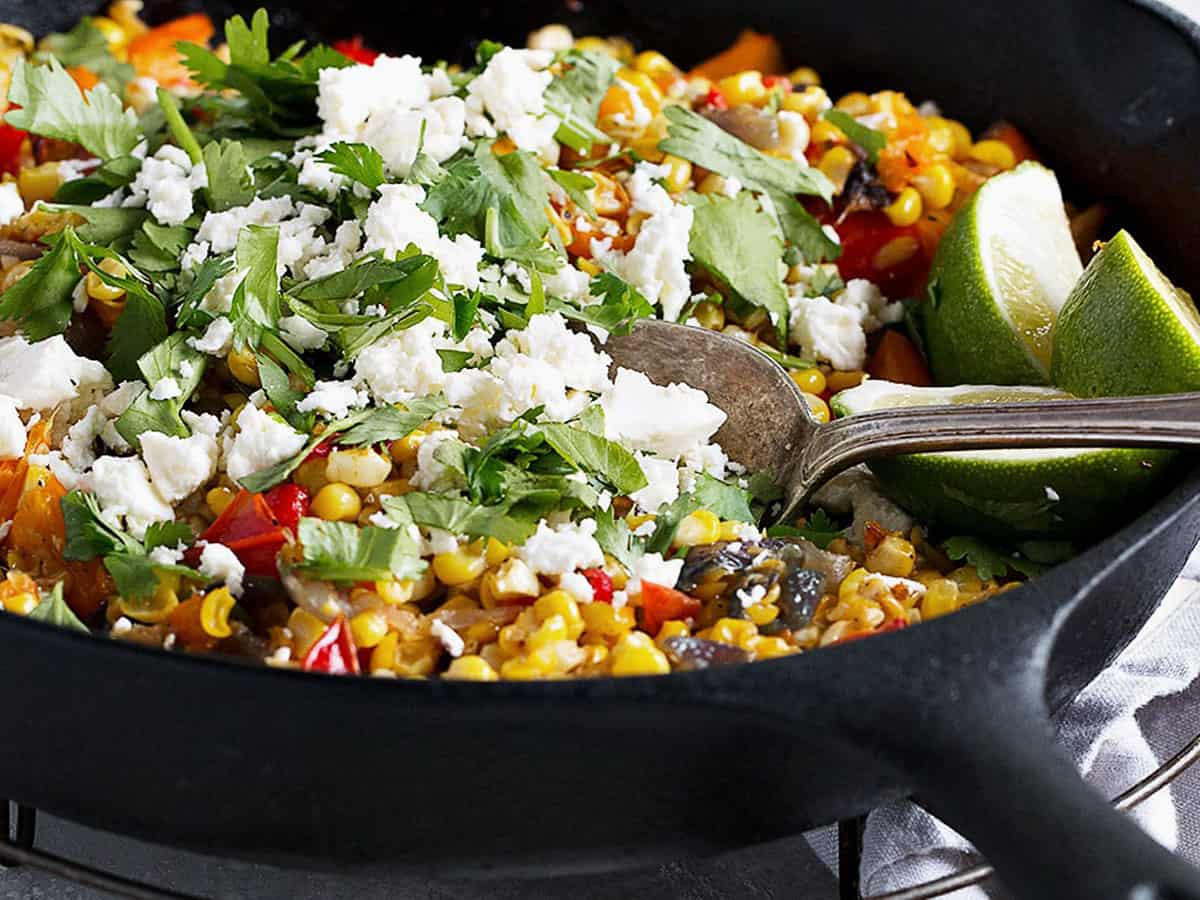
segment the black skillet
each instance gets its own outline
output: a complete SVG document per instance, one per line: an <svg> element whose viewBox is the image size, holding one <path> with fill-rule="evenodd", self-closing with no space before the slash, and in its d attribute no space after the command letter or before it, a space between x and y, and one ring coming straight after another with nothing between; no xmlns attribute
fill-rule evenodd
<svg viewBox="0 0 1200 900"><path fill-rule="evenodd" d="M1054 747L1049 718L1118 654L1161 600L1200 532L1200 472L1182 472L1170 494L1114 536L1020 591L919 628L785 660L664 678L491 685L326 678L139 649L0 617L0 795L103 828L208 851L312 864L390 860L443 873L555 872L656 862L770 840L911 794L976 842L1012 890L1028 898L1200 897L1200 876L1143 835L1088 788ZM1120 215L1183 285L1200 286L1200 31L1157 4L1116 0L1009 0L1003 4L947 2L759 3L750 6L692 0L688 4L599 4L571 12L557 4L295 4L275 17L288 37L309 31L335 37L359 32L379 48L455 58L484 34L519 43L526 29L548 21L569 21L579 33L626 32L686 63L718 50L748 21L781 37L793 63L815 65L834 87L905 88L914 99L933 98L977 127L1007 116L1028 134L1078 197L1114 200ZM0 17L40 31L66 27L95 6L89 2L28 3L5 0ZM172 2L151 2L148 15L160 20L185 10Z"/></svg>

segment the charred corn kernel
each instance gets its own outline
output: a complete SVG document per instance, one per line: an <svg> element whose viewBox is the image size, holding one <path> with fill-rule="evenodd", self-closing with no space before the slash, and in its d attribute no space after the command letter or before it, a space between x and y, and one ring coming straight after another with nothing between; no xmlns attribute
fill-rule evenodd
<svg viewBox="0 0 1200 900"><path fill-rule="evenodd" d="M583 604L578 608L585 624L585 631L589 636L608 639L615 639L631 631L635 623L634 611L628 606L616 609L610 604L599 602Z"/></svg>
<svg viewBox="0 0 1200 900"><path fill-rule="evenodd" d="M27 592L23 592L3 597L3 607L6 612L19 615L27 615L35 609L39 602L37 597L33 593Z"/></svg>
<svg viewBox="0 0 1200 900"><path fill-rule="evenodd" d="M510 659L501 666L500 677L507 680L532 680L544 678L547 673L539 666L532 662L525 659Z"/></svg>
<svg viewBox="0 0 1200 900"><path fill-rule="evenodd" d="M534 612L540 622L544 622L554 617L560 618L563 622L566 630L565 635L569 640L577 640L583 632L585 624L578 603L572 595L562 590L554 590L540 597L534 604Z"/></svg>
<svg viewBox="0 0 1200 900"><path fill-rule="evenodd" d="M766 101L769 92L763 83L762 73L755 70L747 70L718 80L716 87L724 95L730 106L749 104L756 105Z"/></svg>
<svg viewBox="0 0 1200 900"><path fill-rule="evenodd" d="M497 644L499 650L505 658L516 657L522 652L526 635L525 630L515 624L501 627L498 635Z"/></svg>
<svg viewBox="0 0 1200 900"><path fill-rule="evenodd" d="M827 376L827 387L833 394L857 386L865 380L865 373L860 370L851 370L849 371L832 371Z"/></svg>
<svg viewBox="0 0 1200 900"><path fill-rule="evenodd" d="M409 579L397 580L375 581L375 591L389 606L400 606L412 601L414 593L414 582Z"/></svg>
<svg viewBox="0 0 1200 900"><path fill-rule="evenodd" d="M333 449L327 458L325 476L331 482L340 482L356 488L371 488L386 481L392 470L392 462L370 447L345 450Z"/></svg>
<svg viewBox="0 0 1200 900"><path fill-rule="evenodd" d="M937 210L947 208L953 199L956 187L954 177L951 171L946 165L935 164L925 168L911 179L911 184L920 194L926 208Z"/></svg>
<svg viewBox="0 0 1200 900"><path fill-rule="evenodd" d="M420 576L412 581L412 598L411 602L418 603L426 599L436 591L438 586L436 577L431 567L427 566Z"/></svg>
<svg viewBox="0 0 1200 900"><path fill-rule="evenodd" d="M124 297L126 292L123 288L111 286L103 281L95 272L89 271L85 279L85 289L88 297L100 301L115 301ZM125 267L118 259L103 258L98 267L107 274L119 278L124 277L127 273Z"/></svg>
<svg viewBox="0 0 1200 900"><path fill-rule="evenodd" d="M755 659L763 660L776 658L794 653L795 649L782 637L758 636L747 642L745 649L752 653Z"/></svg>
<svg viewBox="0 0 1200 900"><path fill-rule="evenodd" d="M1016 163L1015 154L1009 145L1000 140L985 140L974 143L971 147L968 155L972 159L1005 170L1011 169Z"/></svg>
<svg viewBox="0 0 1200 900"><path fill-rule="evenodd" d="M534 653L550 644L567 639L567 625L562 615L552 615L545 619L525 643L526 650L530 653Z"/></svg>
<svg viewBox="0 0 1200 900"><path fill-rule="evenodd" d="M378 672L391 672L395 666L399 641L399 634L393 631L386 633L383 637L372 649L368 665L369 672L374 674Z"/></svg>
<svg viewBox="0 0 1200 900"><path fill-rule="evenodd" d="M311 503L311 512L317 517L326 521L339 521L352 522L356 520L361 510L361 500L357 492L345 483L329 483L320 489Z"/></svg>
<svg viewBox="0 0 1200 900"><path fill-rule="evenodd" d="M486 561L483 555L474 553L464 548L434 555L432 568L437 579L446 585L455 586L469 583L483 574L486 568Z"/></svg>
<svg viewBox="0 0 1200 900"><path fill-rule="evenodd" d="M760 627L770 624L779 616L780 610L777 605L768 603L760 603L746 609L746 614L751 622Z"/></svg>
<svg viewBox="0 0 1200 900"><path fill-rule="evenodd" d="M953 612L958 607L959 593L958 585L952 580L943 578L932 581L928 586L919 606L922 620L929 620Z"/></svg>
<svg viewBox="0 0 1200 900"><path fill-rule="evenodd" d="M315 497L328 483L325 475L326 459L314 458L301 463L292 476L292 481L306 490L310 495Z"/></svg>
<svg viewBox="0 0 1200 900"><path fill-rule="evenodd" d="M803 114L787 110L780 110L777 116L777 120L779 132L779 142L776 149L790 159L800 161L805 160L805 152L810 142L811 134L810 127Z"/></svg>
<svg viewBox="0 0 1200 900"><path fill-rule="evenodd" d="M738 646L744 640L757 635L757 627L752 621L725 617L719 620L706 630L707 639Z"/></svg>
<svg viewBox="0 0 1200 900"><path fill-rule="evenodd" d="M403 464L415 461L420 444L424 440L425 432L418 430L391 443L389 447L389 453L393 461L397 464Z"/></svg>
<svg viewBox="0 0 1200 900"><path fill-rule="evenodd" d="M292 636L293 658L303 658L316 640L325 630L327 625L324 621L306 610L298 607L293 609L288 618L287 627Z"/></svg>
<svg viewBox="0 0 1200 900"><path fill-rule="evenodd" d="M816 394L808 393L803 393L802 396L814 420L820 424L825 424L829 422L831 418L831 411L826 401Z"/></svg>
<svg viewBox="0 0 1200 900"><path fill-rule="evenodd" d="M784 96L781 102L781 108L804 115L811 122L816 122L821 113L832 106L830 99L826 91L818 85L812 85L800 90L796 90Z"/></svg>
<svg viewBox="0 0 1200 900"><path fill-rule="evenodd" d="M493 622L485 620L481 620L467 627L462 635L468 646L482 646L496 641L499 630L498 626Z"/></svg>
<svg viewBox="0 0 1200 900"><path fill-rule="evenodd" d="M655 646L650 636L640 632L634 632L624 636L615 646L612 651L612 675L620 676L667 674L670 670L670 664L665 654Z"/></svg>
<svg viewBox="0 0 1200 900"><path fill-rule="evenodd" d="M47 162L36 166L21 169L17 176L18 190L28 209L38 202L50 202L64 180L59 162Z"/></svg>
<svg viewBox="0 0 1200 900"><path fill-rule="evenodd" d="M806 394L819 395L826 390L826 378L823 372L817 368L810 368L801 370L792 370L789 374L794 383Z"/></svg>
<svg viewBox="0 0 1200 900"><path fill-rule="evenodd" d="M662 75L669 75L677 73L677 68L662 53L651 50L640 52L634 59L634 68L652 78Z"/></svg>
<svg viewBox="0 0 1200 900"><path fill-rule="evenodd" d="M710 173L701 180L696 189L698 193L706 195L727 195L729 182L726 178L716 173Z"/></svg>
<svg viewBox="0 0 1200 900"><path fill-rule="evenodd" d="M260 383L257 360L252 350L248 346L240 350L236 349L230 351L225 359L233 377L243 384L252 387L258 387Z"/></svg>
<svg viewBox="0 0 1200 900"><path fill-rule="evenodd" d="M841 97L836 103L836 108L856 117L866 115L873 111L873 105L872 98L863 92L851 92Z"/></svg>
<svg viewBox="0 0 1200 900"><path fill-rule="evenodd" d="M672 542L673 546L682 547L688 547L711 544L719 540L720 526L720 518L709 510L699 510L690 514L681 521Z"/></svg>
<svg viewBox="0 0 1200 900"><path fill-rule="evenodd" d="M669 169L665 178L666 187L670 193L679 193L685 191L691 185L692 175L692 164L688 161L672 155L666 155L661 164Z"/></svg>
<svg viewBox="0 0 1200 900"><path fill-rule="evenodd" d="M725 324L725 314L723 305L709 301L702 301L693 309L693 314L703 327L713 330L721 330Z"/></svg>
<svg viewBox="0 0 1200 900"><path fill-rule="evenodd" d="M913 225L920 219L923 209L923 203L922 194L916 189L912 187L906 187L898 195L883 211L894 226L905 227Z"/></svg>
<svg viewBox="0 0 1200 900"><path fill-rule="evenodd" d="M512 551L512 547L509 545L490 536L486 541L484 552L485 559L487 566L492 567L499 565L508 559Z"/></svg>
<svg viewBox="0 0 1200 900"><path fill-rule="evenodd" d="M856 164L857 159L851 150L843 146L835 146L826 151L819 162L817 167L831 180L838 194L843 190L850 173Z"/></svg>
<svg viewBox="0 0 1200 900"><path fill-rule="evenodd" d="M499 680L499 675L491 665L483 658L477 655L465 655L452 661L444 675L444 679L484 682L493 682Z"/></svg>
<svg viewBox="0 0 1200 900"><path fill-rule="evenodd" d="M360 648L371 648L377 646L388 633L388 622L382 611L377 609L371 609L359 613L351 618L349 623L355 645Z"/></svg>
<svg viewBox="0 0 1200 900"><path fill-rule="evenodd" d="M686 622L679 620L668 620L662 624L655 638L655 643L661 648L665 641L674 637L686 637L690 635L690 629Z"/></svg>
<svg viewBox="0 0 1200 900"><path fill-rule="evenodd" d="M902 235L889 241L877 250L872 260L873 267L880 272L893 268L906 262L913 257L920 248L920 243L918 239L910 235Z"/></svg>
<svg viewBox="0 0 1200 900"><path fill-rule="evenodd" d="M541 590L540 584L536 576L524 561L518 558L511 558L502 563L496 571L487 573L481 586L481 592L486 590L488 598L493 604L524 597L537 597Z"/></svg>
<svg viewBox="0 0 1200 900"><path fill-rule="evenodd" d="M850 572L838 587L838 601L843 602L850 602L859 596L864 588L866 579L869 573L865 568L859 567Z"/></svg>
<svg viewBox="0 0 1200 900"><path fill-rule="evenodd" d="M208 508L214 516L219 516L226 510L236 495L232 489L222 486L211 488L205 495L205 501Z"/></svg>
<svg viewBox="0 0 1200 900"><path fill-rule="evenodd" d="M927 130L926 141L936 152L951 158L955 158L956 146L956 137L955 132L946 119L939 117L930 117L925 120Z"/></svg>
<svg viewBox="0 0 1200 900"><path fill-rule="evenodd" d="M211 591L206 594L201 606L200 619L201 626L204 632L211 637L218 638L228 637L233 633L229 621L229 616L235 604L234 598L227 588L222 587Z"/></svg>
<svg viewBox="0 0 1200 900"><path fill-rule="evenodd" d="M896 536L888 535L875 548L868 553L865 562L866 567L872 571L890 576L907 578L915 568L916 551L911 542Z"/></svg>

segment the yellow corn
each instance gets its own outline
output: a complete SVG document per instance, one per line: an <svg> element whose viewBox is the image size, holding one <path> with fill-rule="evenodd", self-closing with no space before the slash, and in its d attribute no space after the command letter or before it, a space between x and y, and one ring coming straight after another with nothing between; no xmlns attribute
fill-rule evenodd
<svg viewBox="0 0 1200 900"><path fill-rule="evenodd" d="M534 663L524 659L510 659L502 665L500 673L501 677L507 680L534 680L544 677L547 673Z"/></svg>
<svg viewBox="0 0 1200 900"><path fill-rule="evenodd" d="M498 566L510 557L512 550L511 546L490 536L486 542L484 553L486 564L490 567Z"/></svg>
<svg viewBox="0 0 1200 900"><path fill-rule="evenodd" d="M827 92L818 85L811 85L801 90L797 90L783 96L780 108L804 115L810 122L815 121L820 114L831 105Z"/></svg>
<svg viewBox="0 0 1200 900"><path fill-rule="evenodd" d="M64 181L59 162L47 162L40 165L21 169L17 176L18 189L28 209L38 202L50 202Z"/></svg>
<svg viewBox="0 0 1200 900"><path fill-rule="evenodd" d="M820 424L825 424L829 422L831 418L831 412L829 406L820 396L810 393L803 393L802 396L814 420Z"/></svg>
<svg viewBox="0 0 1200 900"><path fill-rule="evenodd" d="M252 387L258 387L260 383L257 360L252 350L248 346L239 350L231 350L226 357L226 362L233 377L243 384Z"/></svg>
<svg viewBox="0 0 1200 900"><path fill-rule="evenodd" d="M610 604L597 602L581 605L579 610L585 624L585 630L589 637L601 639L616 639L628 633L633 629L635 622L633 610L628 606L616 609Z"/></svg>
<svg viewBox="0 0 1200 900"><path fill-rule="evenodd" d="M838 127L828 120L822 119L813 124L810 131L810 139L814 144L841 143L846 141L846 136Z"/></svg>
<svg viewBox="0 0 1200 900"><path fill-rule="evenodd" d="M465 655L452 661L443 677L450 680L457 680L487 682L493 682L499 680L499 675L495 670L483 657L476 655Z"/></svg>
<svg viewBox="0 0 1200 900"><path fill-rule="evenodd" d="M756 105L766 101L769 92L763 83L761 72L754 70L747 70L718 80L717 87L731 106L746 104L752 104Z"/></svg>
<svg viewBox="0 0 1200 900"><path fill-rule="evenodd" d="M927 132L926 140L934 150L951 158L955 158L956 146L956 134L948 120L940 117L932 117L926 120Z"/></svg>
<svg viewBox="0 0 1200 900"><path fill-rule="evenodd" d="M810 67L804 66L794 69L789 73L788 78L794 88L798 88L815 85L820 85L821 82L819 74L816 70Z"/></svg>
<svg viewBox="0 0 1200 900"><path fill-rule="evenodd" d="M617 676L624 676L666 674L670 672L670 664L665 654L655 646L650 636L639 631L625 635L612 650L612 675Z"/></svg>
<svg viewBox="0 0 1200 900"><path fill-rule="evenodd" d="M836 108L855 117L866 115L872 112L872 100L868 95L862 92L853 92L845 95L836 102Z"/></svg>
<svg viewBox="0 0 1200 900"><path fill-rule="evenodd" d="M656 105L662 98L662 91L648 74L631 68L622 68L617 74L618 79L625 82L637 90L642 99L655 115L657 114Z"/></svg>
<svg viewBox="0 0 1200 900"><path fill-rule="evenodd" d="M573 596L563 590L553 590L538 599L533 606L534 613L540 623L544 623L557 616L563 622L566 637L572 640L578 640L584 629L585 621L580 611L580 606Z"/></svg>
<svg viewBox="0 0 1200 900"><path fill-rule="evenodd" d="M0 278L0 293L7 290L28 274L33 265L32 261L27 260L18 262L5 270L2 278Z"/></svg>
<svg viewBox="0 0 1200 900"><path fill-rule="evenodd" d="M489 608L503 601L526 597L537 597L542 587L536 576L524 561L518 558L512 558L502 563L498 569L485 575L480 588L485 607Z"/></svg>
<svg viewBox="0 0 1200 900"><path fill-rule="evenodd" d="M433 558L432 569L438 580L450 587L469 583L483 574L486 568L486 561L483 555L472 553L468 550L461 548L457 550L436 554Z"/></svg>
<svg viewBox="0 0 1200 900"><path fill-rule="evenodd" d="M708 510L699 510L692 513L680 522L672 543L678 547L689 547L715 543L719 539L720 527L720 518Z"/></svg>
<svg viewBox="0 0 1200 900"><path fill-rule="evenodd" d="M834 184L836 192L840 193L844 188L849 175L858 160L851 150L843 146L835 146L826 151L819 162L818 167L830 180Z"/></svg>
<svg viewBox="0 0 1200 900"><path fill-rule="evenodd" d="M525 641L525 647L529 653L533 653L552 644L567 639L567 626L563 616L555 614L550 616L543 621L532 635Z"/></svg>
<svg viewBox="0 0 1200 900"><path fill-rule="evenodd" d="M780 610L777 605L769 603L760 603L746 609L746 614L751 622L758 627L762 627L768 625L778 617Z"/></svg>
<svg viewBox="0 0 1200 900"><path fill-rule="evenodd" d="M3 609L9 613L21 615L27 615L35 609L39 602L37 597L32 592L24 592L4 597L3 602Z"/></svg>
<svg viewBox="0 0 1200 900"><path fill-rule="evenodd" d="M733 521L726 521L721 523L718 538L721 541L734 541L738 540L742 529L744 527L744 523Z"/></svg>
<svg viewBox="0 0 1200 900"><path fill-rule="evenodd" d="M895 199L894 201L883 209L891 223L899 227L906 227L914 224L919 220L923 210L923 202L921 193L913 187L906 187Z"/></svg>
<svg viewBox="0 0 1200 900"><path fill-rule="evenodd" d="M975 160L1005 170L1011 169L1016 163L1015 155L1010 147L1006 143L996 140L984 140L976 143L970 148L969 157Z"/></svg>
<svg viewBox="0 0 1200 900"><path fill-rule="evenodd" d="M639 53L634 60L634 68L640 72L654 78L661 76L677 74L678 70L664 55L656 51L650 50Z"/></svg>
<svg viewBox="0 0 1200 900"><path fill-rule="evenodd" d="M755 659L762 660L776 658L794 653L796 649L789 645L787 641L780 637L758 636L747 642L745 649L752 653Z"/></svg>
<svg viewBox="0 0 1200 900"><path fill-rule="evenodd" d="M304 657L320 635L324 632L327 626L325 622L311 613L297 606L289 616L287 627L292 635L294 658L300 658Z"/></svg>
<svg viewBox="0 0 1200 900"><path fill-rule="evenodd" d="M398 632L389 632L373 647L369 663L369 670L372 674L382 671L393 671L396 664L399 636Z"/></svg>
<svg viewBox="0 0 1200 900"><path fill-rule="evenodd" d="M414 593L414 582L408 578L401 580L375 581L375 591L389 606L401 606L412 601Z"/></svg>
<svg viewBox="0 0 1200 900"><path fill-rule="evenodd" d="M688 161L672 155L666 155L661 164L667 167L668 173L665 179L667 190L671 193L679 193L685 191L691 185L692 175L692 164Z"/></svg>
<svg viewBox="0 0 1200 900"><path fill-rule="evenodd" d="M201 626L205 633L211 637L220 638L228 637L233 633L229 623L229 616L235 604L235 600L227 588L223 587L211 591L205 595L201 608L200 618Z"/></svg>
<svg viewBox="0 0 1200 900"><path fill-rule="evenodd" d="M959 586L951 579L936 579L929 584L920 603L920 609L922 620L928 620L954 612L958 605Z"/></svg>
<svg viewBox="0 0 1200 900"><path fill-rule="evenodd" d="M576 264L580 270L584 272L590 276L594 276L600 273L601 269L597 264L588 259L582 257L576 260Z"/></svg>
<svg viewBox="0 0 1200 900"><path fill-rule="evenodd" d="M661 648L664 642L668 639L675 637L686 637L690 635L690 629L686 622L679 620L668 620L662 624L655 638L656 644Z"/></svg>
<svg viewBox="0 0 1200 900"><path fill-rule="evenodd" d="M830 391L835 393L855 387L862 383L865 378L865 373L860 370L851 370L849 371L832 371L827 376L827 386Z"/></svg>
<svg viewBox="0 0 1200 900"><path fill-rule="evenodd" d="M780 110L777 116L777 120L779 131L779 141L777 149L785 156L794 160L801 161L805 159L805 153L811 138L810 128L803 114L787 110Z"/></svg>
<svg viewBox="0 0 1200 900"><path fill-rule="evenodd" d="M817 368L810 368L801 370L793 370L789 373L791 378L805 394L819 395L826 390L826 378L823 372Z"/></svg>
<svg viewBox="0 0 1200 900"><path fill-rule="evenodd" d="M868 553L865 561L867 569L889 576L906 578L914 571L916 551L911 542L897 536L889 535Z"/></svg>
<svg viewBox="0 0 1200 900"><path fill-rule="evenodd" d="M311 510L315 516L326 521L352 521L356 520L361 510L361 500L357 492L346 483L328 483L321 488L312 501Z"/></svg>
<svg viewBox="0 0 1200 900"><path fill-rule="evenodd" d="M392 468L391 461L373 449L368 447L345 450L333 449L326 461L325 476L329 482L339 482L358 488L368 488L376 486L385 481L391 473Z"/></svg>
<svg viewBox="0 0 1200 900"><path fill-rule="evenodd" d="M233 500L236 495L232 489L222 486L211 488L205 495L205 501L207 506L214 516L219 516L223 513Z"/></svg>
<svg viewBox="0 0 1200 900"><path fill-rule="evenodd" d="M388 622L381 610L373 609L361 612L351 618L349 623L355 645L360 648L371 648L377 646L388 633Z"/></svg>
<svg viewBox="0 0 1200 900"><path fill-rule="evenodd" d="M744 640L757 635L757 627L752 621L725 617L720 619L703 634L707 639L733 645L738 645Z"/></svg>
<svg viewBox="0 0 1200 900"><path fill-rule="evenodd" d="M425 436L425 432L419 429L404 437L391 442L389 452L393 461L399 465L415 461L420 444Z"/></svg>
<svg viewBox="0 0 1200 900"><path fill-rule="evenodd" d="M911 259L921 247L918 239L910 235L901 235L884 244L876 253L872 261L873 267L881 272L895 267Z"/></svg>
<svg viewBox="0 0 1200 900"><path fill-rule="evenodd" d="M951 132L953 139L953 148L952 157L956 160L962 160L969 155L973 142L969 129L963 123L950 119L942 119L946 126Z"/></svg>
<svg viewBox="0 0 1200 900"><path fill-rule="evenodd" d="M158 577L158 585L154 594L149 598L119 598L117 605L123 614L140 622L152 624L165 621L178 604L178 591L180 584L180 576L171 572L159 572Z"/></svg>
<svg viewBox="0 0 1200 900"><path fill-rule="evenodd" d="M920 194L925 206L930 209L937 210L943 209L949 206L954 196L956 186L953 175L947 165L935 164L927 167L911 179L912 184Z"/></svg>
<svg viewBox="0 0 1200 900"><path fill-rule="evenodd" d="M89 271L85 279L85 289L88 296L94 300L112 302L125 297L125 289L111 286L104 282L95 272ZM107 274L118 278L125 277L128 272L119 260L104 257L100 262L98 267Z"/></svg>

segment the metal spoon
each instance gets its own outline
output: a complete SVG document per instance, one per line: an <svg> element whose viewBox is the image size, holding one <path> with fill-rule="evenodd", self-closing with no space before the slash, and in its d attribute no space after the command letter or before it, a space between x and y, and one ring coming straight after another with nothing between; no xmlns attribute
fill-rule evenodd
<svg viewBox="0 0 1200 900"><path fill-rule="evenodd" d="M715 437L727 454L753 472L767 471L785 491L778 520L787 520L832 475L872 458L921 452L1005 448L1098 447L1183 447L1200 445L1200 393L1090 400L917 407L874 412L819 425L812 417L800 391L781 366L741 340L706 329L643 319L629 336L612 337L604 348L618 366L643 371L655 384L685 383L704 391L729 417Z"/></svg>

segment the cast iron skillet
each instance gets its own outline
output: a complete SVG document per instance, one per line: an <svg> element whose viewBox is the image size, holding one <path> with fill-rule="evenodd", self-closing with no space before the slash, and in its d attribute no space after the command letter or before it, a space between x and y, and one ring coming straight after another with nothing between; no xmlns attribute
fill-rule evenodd
<svg viewBox="0 0 1200 900"><path fill-rule="evenodd" d="M0 794L84 823L203 850L310 864L389 860L449 873L580 871L621 861L634 865L765 841L911 794L976 842L1013 890L1028 897L1200 897L1200 878L1107 807L1054 748L1048 713L1058 709L1114 658L1157 605L1195 542L1200 524L1200 470L1182 474L1168 496L1117 534L1029 586L920 628L774 662L659 678L489 685L329 678L136 649L0 615ZM931 96L978 127L1004 115L1024 129L1078 196L1123 200L1119 213L1183 285L1200 286L1200 217L1196 213L1200 165L1200 32L1154 3L1119 0L1009 0L1002 4L860 2L848 7L762 0L752 6L694 0L686 4L595 5L573 14L555 4L296 4L278 16L291 33L362 34L380 48L455 58L482 34L519 42L530 26L565 19L582 32L626 32L686 63L722 47L747 20L782 37L794 63L815 65L834 86L902 87L918 100ZM37 5L4 0L0 17L41 31L66 27L95 6L88 1ZM152 19L178 14L183 6L149 3ZM1158 894L1133 891L1143 881L1165 888Z"/></svg>

